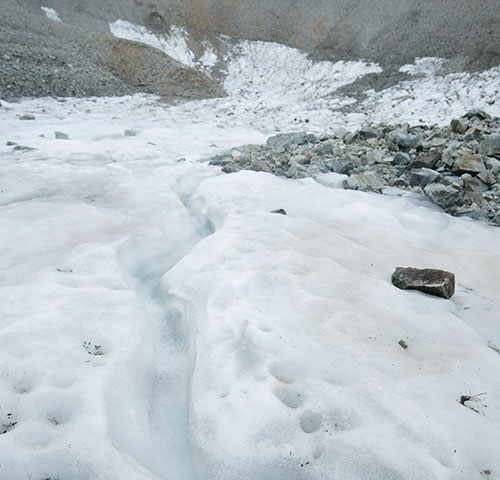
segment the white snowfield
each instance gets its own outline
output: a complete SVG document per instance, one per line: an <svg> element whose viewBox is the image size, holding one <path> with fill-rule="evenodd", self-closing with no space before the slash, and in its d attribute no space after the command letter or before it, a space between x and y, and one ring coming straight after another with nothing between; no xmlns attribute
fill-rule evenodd
<svg viewBox="0 0 500 480"><path fill-rule="evenodd" d="M387 115L384 120L418 122L420 113L441 123L473 106L499 114L498 96L493 97L495 70L475 76L437 77L429 75L369 98L365 111L345 116L334 107L350 100L329 98L325 83L331 74L337 87L376 67L359 64L322 64L310 68L300 53L284 47L259 42L242 44L229 67L226 98L167 106L148 96L100 99L38 99L0 106L0 480L236 480L461 480L500 479L500 322L500 230L487 224L449 216L418 195L394 191L384 195L342 190L336 175L293 181L254 171L225 175L204 160L228 147L261 142L278 130L323 132L358 125ZM450 300L394 288L389 277L397 266L442 268L456 273L457 290ZM301 59L304 85L290 80L289 58ZM415 100L396 98L405 88L417 91ZM69 140L55 140L54 131L67 133ZM7 141L36 150L15 150ZM20 120L25 113L34 115L36 120ZM464 394L473 397L463 405L459 401ZM287 216L269 211L284 207Z"/></svg>

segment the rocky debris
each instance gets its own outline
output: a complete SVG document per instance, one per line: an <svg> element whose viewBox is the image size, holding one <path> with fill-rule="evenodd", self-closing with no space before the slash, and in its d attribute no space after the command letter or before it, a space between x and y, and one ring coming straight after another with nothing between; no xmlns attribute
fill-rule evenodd
<svg viewBox="0 0 500 480"><path fill-rule="evenodd" d="M117 78L137 92L156 94L164 97L198 99L225 96L225 91L216 82L197 70L186 66L170 57L163 52L146 44L118 38L103 34L93 36L92 42L103 65Z"/></svg>
<svg viewBox="0 0 500 480"><path fill-rule="evenodd" d="M65 133L57 131L55 131L54 134L56 139L61 139L65 140L69 139L69 136Z"/></svg>
<svg viewBox="0 0 500 480"><path fill-rule="evenodd" d="M0 0L4 17L10 20L0 25L0 98L10 101L25 97L41 97L45 96L66 97L117 96L133 94L139 92L157 94L170 100L214 97L224 95L224 90L217 82L196 69L184 66L159 50L146 45L117 38L109 34L109 22L120 18L125 9L117 3L115 12L106 21L100 16L110 5L103 6L101 1L98 7L87 3L83 8L79 5L76 12L66 1L58 5L58 11L68 8L72 12L62 16L64 22L56 22L47 18L36 2L15 2ZM86 20L74 22L70 20L82 14ZM88 8L96 8L90 16L84 13Z"/></svg>
<svg viewBox="0 0 500 480"><path fill-rule="evenodd" d="M20 116L20 120L35 120L35 116L31 114L27 114Z"/></svg>
<svg viewBox="0 0 500 480"><path fill-rule="evenodd" d="M453 273L441 270L433 269L422 269L397 267L392 276L392 283L397 287L401 289L416 289L434 295L449 299L454 294L455 288L455 277Z"/></svg>
<svg viewBox="0 0 500 480"><path fill-rule="evenodd" d="M343 188L381 193L388 187L395 187L425 195L433 202L452 215L488 221L500 226L500 118L494 118L480 110L470 110L461 118L453 119L447 127L431 125L410 126L406 124L392 126L384 124L370 125L353 132L342 130L333 134L325 133L318 136L305 132L283 133L270 137L264 145L248 145L234 148L212 158L210 163L221 167L223 172L230 173L244 169L270 173L292 179L312 177L318 174L332 172L345 175Z"/></svg>

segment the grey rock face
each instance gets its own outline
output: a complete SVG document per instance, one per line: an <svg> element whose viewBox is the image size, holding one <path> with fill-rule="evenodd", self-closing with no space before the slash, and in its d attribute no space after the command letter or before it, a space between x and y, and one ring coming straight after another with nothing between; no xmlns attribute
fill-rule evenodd
<svg viewBox="0 0 500 480"><path fill-rule="evenodd" d="M434 295L449 299L454 294L455 288L455 275L450 272L434 269L422 269L397 267L391 278L394 285L401 289L416 289Z"/></svg>
<svg viewBox="0 0 500 480"><path fill-rule="evenodd" d="M61 139L65 140L69 139L69 136L65 133L57 131L55 132L54 132L56 140L57 139Z"/></svg>

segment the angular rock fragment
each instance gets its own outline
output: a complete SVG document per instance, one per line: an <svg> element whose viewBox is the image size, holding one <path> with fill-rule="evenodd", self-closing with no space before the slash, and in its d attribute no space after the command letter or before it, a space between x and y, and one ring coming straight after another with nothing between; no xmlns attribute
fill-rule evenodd
<svg viewBox="0 0 500 480"><path fill-rule="evenodd" d="M480 153L487 156L500 155L500 136L491 136L486 138L481 142L480 149Z"/></svg>
<svg viewBox="0 0 500 480"><path fill-rule="evenodd" d="M467 123L460 119L452 119L450 123L450 127L452 131L457 133L459 134L463 134L467 131L468 127Z"/></svg>
<svg viewBox="0 0 500 480"><path fill-rule="evenodd" d="M456 160L453 166L453 171L457 173L461 173L465 172L470 173L481 173L485 168L481 155L475 154L470 154L462 157Z"/></svg>
<svg viewBox="0 0 500 480"><path fill-rule="evenodd" d="M442 185L442 184L433 183L426 186L424 189L425 194L435 203L443 208L450 208L460 203L462 196L459 190L451 186Z"/></svg>
<svg viewBox="0 0 500 480"><path fill-rule="evenodd" d="M441 158L441 154L436 151L429 151L427 152L422 152L417 155L415 159L410 162L409 168L426 168L433 169Z"/></svg>
<svg viewBox="0 0 500 480"><path fill-rule="evenodd" d="M448 299L454 294L455 288L455 274L443 270L433 269L420 269L408 267L397 267L392 276L392 283L397 287L401 289L416 289L434 295Z"/></svg>
<svg viewBox="0 0 500 480"><path fill-rule="evenodd" d="M408 133L401 129L396 129L398 130L394 130L387 135L386 140L397 145L402 148L410 148L415 147L418 143L418 138L416 135Z"/></svg>

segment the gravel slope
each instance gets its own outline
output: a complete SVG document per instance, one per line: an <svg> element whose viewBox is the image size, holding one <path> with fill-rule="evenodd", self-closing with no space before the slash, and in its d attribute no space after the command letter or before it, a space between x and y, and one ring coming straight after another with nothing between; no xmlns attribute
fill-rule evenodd
<svg viewBox="0 0 500 480"><path fill-rule="evenodd" d="M73 13L66 9L57 11L61 16L62 22L49 19L36 2L15 4L8 0L0 0L0 9L4 13L0 29L0 98L11 100L24 96L101 96L124 95L139 92L158 94L168 98L206 98L223 95L224 91L212 80L197 71L187 68L158 50L138 43L119 40L110 35L107 20L116 18L104 9L101 18L97 17L98 9L92 14L88 11ZM116 10L116 14L134 19L132 14Z"/></svg>

